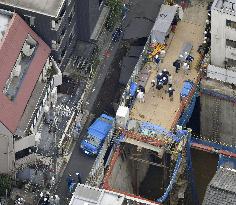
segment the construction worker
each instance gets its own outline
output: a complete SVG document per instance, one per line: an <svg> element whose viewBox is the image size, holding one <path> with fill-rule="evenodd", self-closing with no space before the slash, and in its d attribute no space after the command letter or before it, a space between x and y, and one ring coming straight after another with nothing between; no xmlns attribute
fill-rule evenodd
<svg viewBox="0 0 236 205"><path fill-rule="evenodd" d="M144 93L141 91L139 91L137 95L137 99L138 99L140 103L144 103L145 102L144 97Z"/></svg>
<svg viewBox="0 0 236 205"><path fill-rule="evenodd" d="M163 69L162 74L163 72L163 76L167 78L167 80L170 74L168 70L167 69Z"/></svg>
<svg viewBox="0 0 236 205"><path fill-rule="evenodd" d="M170 75L169 74L168 83L169 87L172 87L173 83L173 77Z"/></svg>
<svg viewBox="0 0 236 205"><path fill-rule="evenodd" d="M181 65L180 60L176 60L173 64L173 65L175 68L175 72L178 73L178 69L179 70Z"/></svg>
<svg viewBox="0 0 236 205"><path fill-rule="evenodd" d="M186 75L188 75L189 69L189 67L188 63L185 62L182 67L185 74Z"/></svg>
<svg viewBox="0 0 236 205"><path fill-rule="evenodd" d="M79 182L81 185L82 181L79 171L78 173L77 171L76 175L78 180L78 184Z"/></svg>
<svg viewBox="0 0 236 205"><path fill-rule="evenodd" d="M162 79L163 85L163 87L165 94L167 91L168 80L167 77L163 77L163 81Z"/></svg>
<svg viewBox="0 0 236 205"><path fill-rule="evenodd" d="M157 82L156 87L158 94L159 97L161 97L162 93L162 91L161 91L163 87L163 83L164 82L161 81ZM163 100L163 97L162 98Z"/></svg>
<svg viewBox="0 0 236 205"><path fill-rule="evenodd" d="M151 82L151 86L153 93L155 88L156 83L157 82L153 79Z"/></svg>
<svg viewBox="0 0 236 205"><path fill-rule="evenodd" d="M161 71L160 74L159 72L156 78L158 83L161 79L162 81L163 75L163 73Z"/></svg>
<svg viewBox="0 0 236 205"><path fill-rule="evenodd" d="M173 94L175 90L171 87L168 89L168 93L169 95L170 101L173 101Z"/></svg>
<svg viewBox="0 0 236 205"><path fill-rule="evenodd" d="M159 56L159 57L161 61L162 63L163 61L163 60L166 54L166 51L165 50L161 50Z"/></svg>

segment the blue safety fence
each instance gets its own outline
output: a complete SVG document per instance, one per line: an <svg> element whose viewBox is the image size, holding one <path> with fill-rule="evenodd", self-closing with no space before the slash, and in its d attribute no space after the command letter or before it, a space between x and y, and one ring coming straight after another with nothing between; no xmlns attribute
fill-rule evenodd
<svg viewBox="0 0 236 205"><path fill-rule="evenodd" d="M196 190L195 180L193 174L192 165L191 148L191 140L189 136L187 139L186 148L186 152L187 168L188 180L190 184L191 190L193 201L193 202L195 205L199 205L199 199L198 194Z"/></svg>
<svg viewBox="0 0 236 205"><path fill-rule="evenodd" d="M221 153L219 156L219 159L217 169L218 169L223 166L226 166L231 168L236 169L236 158L234 158L222 155Z"/></svg>
<svg viewBox="0 0 236 205"><path fill-rule="evenodd" d="M169 131L168 131L164 128L159 125L157 125L147 122L140 122L140 130L141 134L146 135L151 137L153 135L157 134L162 135L166 135L164 136L169 137L171 138L178 143L179 139L176 135Z"/></svg>
<svg viewBox="0 0 236 205"><path fill-rule="evenodd" d="M174 170L169 184L164 193L160 198L156 199L156 202L162 203L166 200L169 195L171 190L172 190L173 186L176 182L177 178L177 174L179 170L182 159L182 153L179 153L178 156Z"/></svg>
<svg viewBox="0 0 236 205"><path fill-rule="evenodd" d="M178 125L185 127L186 125L189 121L191 117L195 106L196 101L196 97L197 98L199 93L197 92L199 91L195 91L195 92L189 104L185 109L180 118L178 121Z"/></svg>
<svg viewBox="0 0 236 205"><path fill-rule="evenodd" d="M131 82L129 92L130 92L130 96L134 97L138 88L138 87L137 83L133 82Z"/></svg>
<svg viewBox="0 0 236 205"><path fill-rule="evenodd" d="M236 153L236 147L234 147L223 145L213 142L205 140L199 139L200 138L191 137L191 143L196 143L211 147L212 147L217 150L224 150L229 152Z"/></svg>

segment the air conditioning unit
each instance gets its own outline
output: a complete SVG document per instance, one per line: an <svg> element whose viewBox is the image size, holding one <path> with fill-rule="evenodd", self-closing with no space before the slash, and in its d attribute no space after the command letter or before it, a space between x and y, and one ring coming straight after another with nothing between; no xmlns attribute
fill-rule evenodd
<svg viewBox="0 0 236 205"><path fill-rule="evenodd" d="M22 51L24 55L29 57L30 56L31 56L34 51L35 48L33 47L34 48L30 48L30 45L25 42L23 46Z"/></svg>
<svg viewBox="0 0 236 205"><path fill-rule="evenodd" d="M52 21L52 28L55 29L56 25L56 23L53 19Z"/></svg>
<svg viewBox="0 0 236 205"><path fill-rule="evenodd" d="M56 88L55 86L51 92L51 102L54 104L52 105L56 105L57 99L57 86Z"/></svg>
<svg viewBox="0 0 236 205"><path fill-rule="evenodd" d="M119 127L126 128L126 125L129 119L129 108L124 106L119 106L119 107L116 113L116 126Z"/></svg>
<svg viewBox="0 0 236 205"><path fill-rule="evenodd" d="M13 77L19 77L19 76L21 72L21 65L16 65L13 71Z"/></svg>

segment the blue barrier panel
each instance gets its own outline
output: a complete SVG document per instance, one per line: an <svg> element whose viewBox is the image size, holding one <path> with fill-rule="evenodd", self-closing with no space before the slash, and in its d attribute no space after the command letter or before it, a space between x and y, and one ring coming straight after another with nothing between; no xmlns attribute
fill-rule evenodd
<svg viewBox="0 0 236 205"><path fill-rule="evenodd" d="M225 165L231 168L236 169L236 159L234 158L228 157L221 154L220 153L219 158L217 169L221 168L220 167Z"/></svg>
<svg viewBox="0 0 236 205"><path fill-rule="evenodd" d="M191 137L191 143L196 143L211 147L212 147L217 150L224 150L229 152L236 153L236 149L235 147L227 146L219 144L205 140L200 139L193 137Z"/></svg>
<svg viewBox="0 0 236 205"><path fill-rule="evenodd" d="M182 154L180 153L179 152L178 157L176 163L175 168L172 175L170 182L164 193L160 198L156 199L156 203L157 202L163 203L167 198L170 192L171 191L174 184L175 182L176 184L177 173L179 170L182 159Z"/></svg>
<svg viewBox="0 0 236 205"><path fill-rule="evenodd" d="M190 137L188 137L186 147L186 152L187 150L186 155L187 165L188 181L190 182L191 190L193 201L195 205L199 205L199 199L198 194L196 190L195 180L193 174L192 166L191 149L191 144Z"/></svg>

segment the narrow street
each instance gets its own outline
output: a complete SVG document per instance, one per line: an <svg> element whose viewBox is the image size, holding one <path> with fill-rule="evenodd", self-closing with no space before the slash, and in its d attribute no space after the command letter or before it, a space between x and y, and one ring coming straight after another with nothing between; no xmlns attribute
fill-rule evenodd
<svg viewBox="0 0 236 205"><path fill-rule="evenodd" d="M122 48L123 38L122 40L123 32L118 42L110 44L109 51L109 55L104 59L101 70L96 77L93 87L88 100L86 109L91 113L95 114L95 118L103 112L114 115L113 102L120 88L119 82L120 70L121 70L120 63L126 52L124 48ZM79 139L76 143L74 147L69 161L61 179L57 187L58 187L56 193L60 198L60 204L64 205L68 204L70 199L72 195L68 190L66 179L69 173L71 174L76 183L77 181L76 172L80 173L82 179L82 183L85 183L87 177L94 163L95 159L85 155L80 151L80 143L83 138L86 134L87 127L90 125L89 121L84 127L84 128ZM155 19L162 3L162 0L157 2L154 0L149 0L151 4L147 4L142 0L135 0L132 4L127 16L123 23L125 30L137 22L132 22L132 20L139 16L145 17L147 14L152 16L153 19ZM150 31L149 29L148 33L149 35Z"/></svg>

